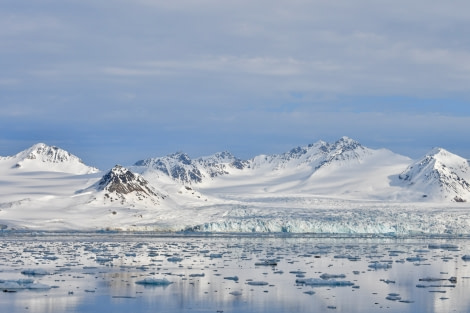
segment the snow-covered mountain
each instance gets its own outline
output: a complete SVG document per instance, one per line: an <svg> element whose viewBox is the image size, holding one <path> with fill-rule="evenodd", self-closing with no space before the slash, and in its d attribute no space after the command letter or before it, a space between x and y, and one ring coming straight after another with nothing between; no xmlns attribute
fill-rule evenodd
<svg viewBox="0 0 470 313"><path fill-rule="evenodd" d="M391 233L404 234L427 233L451 234L470 233L470 221L466 218L469 204L455 202L470 201L470 171L468 161L442 149L434 149L418 162L385 149L370 149L345 136L332 143L321 141L274 155L260 155L248 160L242 160L225 151L211 156L194 159L183 153L176 153L165 157L143 160L130 167L117 166L103 173L86 165L77 157L59 148L38 144L12 157L0 157L0 229L22 228L39 229L102 229L172 231L260 231L348 233Z"/></svg>
<svg viewBox="0 0 470 313"><path fill-rule="evenodd" d="M180 152L163 157L146 159L138 161L133 165L136 166L146 168L153 171L158 171L170 177L178 182L185 184L195 184L203 182L205 180L219 176L228 174L233 171L243 169L246 165L247 162L238 159L228 152L221 152L207 157L203 157L193 160L186 154L181 152ZM145 171L145 169L140 170Z"/></svg>
<svg viewBox="0 0 470 313"><path fill-rule="evenodd" d="M154 187L144 178L140 175L132 172L128 169L119 165L117 165L110 170L97 182L85 190L78 191L78 193L90 192L94 193L93 202L101 201L103 203L108 203L117 202L123 204L135 204L139 202L143 202L147 205L151 204L156 205L160 203L158 202L166 197L163 193L156 191Z"/></svg>
<svg viewBox="0 0 470 313"><path fill-rule="evenodd" d="M19 169L23 171L51 171L69 173L78 175L95 173L99 171L98 169L84 164L82 160L76 156L66 151L55 146L49 146L43 143L39 143L13 156L5 157L0 157L0 166L4 166Z"/></svg>
<svg viewBox="0 0 470 313"><path fill-rule="evenodd" d="M372 150L364 147L359 143L347 137L344 137L332 144L322 141L302 147L295 148L283 154L267 155L260 155L248 160L242 160L234 156L228 152L220 152L210 156L203 157L193 160L186 154L180 152L163 157L146 159L136 162L134 166L143 167L139 170L144 173L146 168L153 171L158 171L184 184L197 184L210 181L217 177L236 173L239 174L243 172L268 172L277 171L285 169L297 169L303 166L307 166L315 171L330 166L337 166L351 164L359 164L367 156L372 154Z"/></svg>
<svg viewBox="0 0 470 313"><path fill-rule="evenodd" d="M405 184L405 188L421 192L423 197L436 201L449 200L457 202L470 201L470 167L469 162L465 159L441 148L435 148L428 153L423 157L412 164L404 171L399 176L400 180Z"/></svg>
<svg viewBox="0 0 470 313"><path fill-rule="evenodd" d="M301 147L297 147L281 154L267 155L260 155L248 160L241 160L226 152L218 153L214 155L191 160L188 155L180 153L161 158L147 159L136 163L137 169L144 176L150 178L156 175L160 177L165 176L184 184L191 184L204 194L216 193L221 198L236 192L246 194L262 192L263 194L273 192L301 193L323 195L343 195L347 194L351 197L368 198L397 199L398 188L390 186L389 176L398 174L412 162L409 158L396 154L386 149L374 150L363 146L358 142L347 137L343 137L333 143L321 141Z"/></svg>
<svg viewBox="0 0 470 313"><path fill-rule="evenodd" d="M286 153L275 155L260 155L250 160L248 167L254 169L262 168L272 170L278 170L288 168L293 168L306 165L316 170L326 166L345 164L359 163L366 155L371 154L371 150L362 146L360 143L347 137L343 137L332 144L323 141L319 141L313 144L307 146L295 148Z"/></svg>

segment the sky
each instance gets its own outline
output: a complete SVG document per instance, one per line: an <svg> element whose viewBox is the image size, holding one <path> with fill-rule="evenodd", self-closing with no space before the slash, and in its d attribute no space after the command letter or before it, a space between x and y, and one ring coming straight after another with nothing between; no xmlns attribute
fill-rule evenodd
<svg viewBox="0 0 470 313"><path fill-rule="evenodd" d="M230 150L235 156L245 159L261 154L280 153L321 140L333 142L343 136L348 136L373 149L384 148L414 158L419 158L434 147L442 147L470 160L470 1L385 0L381 1L271 0L174 0L44 0L30 1L2 0L0 7L0 156L13 155L39 142L58 146L80 157L86 164L106 169L118 164L131 165L137 160L184 151L194 158Z"/></svg>

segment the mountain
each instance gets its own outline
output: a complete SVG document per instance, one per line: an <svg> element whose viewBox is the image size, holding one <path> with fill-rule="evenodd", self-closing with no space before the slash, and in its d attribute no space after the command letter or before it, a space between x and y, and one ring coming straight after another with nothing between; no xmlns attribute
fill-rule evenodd
<svg viewBox="0 0 470 313"><path fill-rule="evenodd" d="M358 142L347 137L343 137L332 144L321 141L301 147L294 148L288 152L282 154L268 155L260 155L248 161L248 167L252 169L257 169L262 168L276 171L287 168L293 168L306 165L317 170L323 167L348 163L356 163L360 162L361 158L370 153L370 149L365 148Z"/></svg>
<svg viewBox="0 0 470 313"><path fill-rule="evenodd" d="M390 177L399 173L411 163L411 159L394 153L385 149L374 150L363 146L358 142L348 137L343 137L335 142L329 143L322 141L296 148L281 154L257 156L250 160L246 161L246 166L240 171L219 177L208 183L197 187L205 194L215 193L222 197L234 198L244 194L277 194L330 196L354 199L369 199L398 200L401 187L391 186Z"/></svg>
<svg viewBox="0 0 470 313"><path fill-rule="evenodd" d="M378 188L385 189L390 186L388 176L401 172L412 161L408 158L398 155L384 149L375 150L362 146L359 142L347 137L343 137L333 143L321 141L305 146L297 147L281 154L267 155L260 155L248 160L238 159L228 152L217 153L211 156L191 160L187 154L179 153L160 158L156 158L139 161L134 165L141 167L138 171L147 177L160 174L169 177L178 182L185 184L190 184L204 193L209 193L215 191L219 194L231 193L235 190L246 193L259 192L305 192L309 194L342 194L355 192L358 196L369 196L360 192L360 188L373 189L369 194L374 192ZM384 194L390 193L384 190Z"/></svg>
<svg viewBox="0 0 470 313"><path fill-rule="evenodd" d="M399 179L402 181L406 188L421 192L423 197L433 200L449 200L457 202L464 202L470 200L470 168L468 160L454 154L442 148L435 148L428 153L423 157L413 163L404 171L399 175Z"/></svg>
<svg viewBox="0 0 470 313"><path fill-rule="evenodd" d="M417 161L385 149L371 149L348 137L343 137L332 143L320 141L279 154L257 156L248 160L240 160L228 152L220 152L210 156L193 159L181 152L162 157L143 160L131 167L115 166L104 174L84 164L75 156L59 148L38 144L12 157L0 157L0 229L59 230L69 229L80 230L175 231L272 232L419 234L459 234L470 233L470 225L467 218L470 204L455 202L470 201L470 167L468 161L443 149L434 149Z"/></svg>
<svg viewBox="0 0 470 313"><path fill-rule="evenodd" d="M203 157L193 160L186 154L181 152L179 152L164 157L141 160L135 163L134 166L140 167L152 170L160 172L183 184L195 184L203 182L204 180L219 176L228 174L233 171L242 169L246 166L246 162L235 157L228 152L221 152L207 157Z"/></svg>
<svg viewBox="0 0 470 313"><path fill-rule="evenodd" d="M242 160L234 156L228 152L220 152L210 156L203 157L193 160L185 153L180 152L163 157L140 160L133 165L142 168L140 172L144 173L146 168L150 170L157 171L183 184L199 184L205 182L210 182L214 178L244 171L275 171L283 169L296 168L306 165L317 170L324 167L332 166L354 162L359 163L365 155L370 154L370 150L364 147L357 142L347 137L344 137L332 144L321 141L307 146L294 148L288 152L282 154L268 155L261 155L249 160Z"/></svg>
<svg viewBox="0 0 470 313"><path fill-rule="evenodd" d="M76 156L62 149L55 146L49 146L43 143L39 143L13 156L0 158L0 165L2 163L8 167L25 171L46 171L61 172L80 175L85 174L89 174L99 172L99 169L84 164L82 160Z"/></svg>
<svg viewBox="0 0 470 313"><path fill-rule="evenodd" d="M104 203L108 203L117 202L122 204L131 203L135 203L144 201L151 204L155 205L159 203L159 200L165 199L166 196L161 193L156 191L154 187L144 178L138 174L132 172L126 168L119 165L117 165L110 170L97 182L85 190L81 190L77 193L92 192L98 193L93 200L96 201L101 201Z"/></svg>

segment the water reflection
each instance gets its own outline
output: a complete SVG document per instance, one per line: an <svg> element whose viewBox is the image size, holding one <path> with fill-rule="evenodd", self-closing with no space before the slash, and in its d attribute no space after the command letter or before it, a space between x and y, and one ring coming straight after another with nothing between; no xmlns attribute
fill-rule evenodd
<svg viewBox="0 0 470 313"><path fill-rule="evenodd" d="M117 235L82 235L25 237L5 236L2 246L0 286L5 292L0 294L0 304L7 312L59 312L94 312L98 311L119 312L304 312L320 311L343 312L469 312L470 308L467 298L470 282L468 264L461 257L469 253L469 240L405 239L321 238L195 237L151 237L125 236ZM36 290L12 290L7 283L27 277L20 272L29 268L35 281L50 288ZM172 283L167 285L139 284L135 283L150 278L157 284L165 279ZM448 279L456 276L456 281Z"/></svg>

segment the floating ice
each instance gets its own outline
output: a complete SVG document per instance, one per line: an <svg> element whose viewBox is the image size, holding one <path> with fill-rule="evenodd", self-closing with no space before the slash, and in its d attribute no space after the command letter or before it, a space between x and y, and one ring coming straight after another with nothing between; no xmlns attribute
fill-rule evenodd
<svg viewBox="0 0 470 313"><path fill-rule="evenodd" d="M375 262L370 264L369 263L368 267L374 269L387 269L392 267L393 266L389 263L383 263Z"/></svg>
<svg viewBox="0 0 470 313"><path fill-rule="evenodd" d="M456 251L460 248L458 246L453 244L448 244L448 243L446 244L429 244L428 247L430 249L438 249L447 250Z"/></svg>
<svg viewBox="0 0 470 313"><path fill-rule="evenodd" d="M406 261L411 262L417 262L426 261L427 259L423 257L417 256L413 257L410 257L406 258Z"/></svg>
<svg viewBox="0 0 470 313"><path fill-rule="evenodd" d="M451 283L455 283L457 282L457 278L453 276L454 277L446 278L431 278L433 277L420 278L419 281L431 282L440 281L447 281L447 280L451 282Z"/></svg>
<svg viewBox="0 0 470 313"><path fill-rule="evenodd" d="M257 286L263 286L268 285L268 283L263 281L248 281L247 283L248 285Z"/></svg>
<svg viewBox="0 0 470 313"><path fill-rule="evenodd" d="M324 274L320 275L320 278L325 280L339 278L344 278L347 276L344 274L332 274L322 273Z"/></svg>
<svg viewBox="0 0 470 313"><path fill-rule="evenodd" d="M396 301L400 300L402 299L400 295L396 293L390 293L386 298L387 300Z"/></svg>
<svg viewBox="0 0 470 313"><path fill-rule="evenodd" d="M296 279L296 283L299 284L314 286L352 286L355 284L349 281L328 280L327 280L315 278L308 278L306 279Z"/></svg>
<svg viewBox="0 0 470 313"><path fill-rule="evenodd" d="M260 262L256 262L255 265L256 266L276 266L277 264L277 260L261 260Z"/></svg>
<svg viewBox="0 0 470 313"><path fill-rule="evenodd" d="M111 257L99 256L98 255L95 259L96 262L101 263L112 262L113 260L113 258Z"/></svg>
<svg viewBox="0 0 470 313"><path fill-rule="evenodd" d="M427 285L419 284L415 286L418 288L454 288L457 286L453 284L451 285Z"/></svg>
<svg viewBox="0 0 470 313"><path fill-rule="evenodd" d="M26 269L22 271L21 270L21 274L25 275L34 276L48 275L52 274L48 271L44 269Z"/></svg>
<svg viewBox="0 0 470 313"><path fill-rule="evenodd" d="M135 282L136 284L147 285L162 286L166 286L171 284L174 282L171 282L165 278L153 278L149 277Z"/></svg>
<svg viewBox="0 0 470 313"><path fill-rule="evenodd" d="M0 280L0 289L8 291L14 290L29 289L48 289L52 288L49 285L38 283L31 279L20 279L18 280Z"/></svg>
<svg viewBox="0 0 470 313"><path fill-rule="evenodd" d="M213 253L208 256L211 258L222 258L223 254L221 253Z"/></svg>
<svg viewBox="0 0 470 313"><path fill-rule="evenodd" d="M224 279L229 280L238 281L239 280L238 276L230 276L228 277L224 277Z"/></svg>

